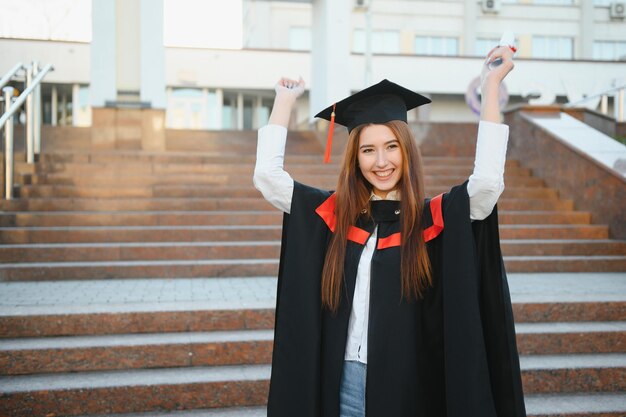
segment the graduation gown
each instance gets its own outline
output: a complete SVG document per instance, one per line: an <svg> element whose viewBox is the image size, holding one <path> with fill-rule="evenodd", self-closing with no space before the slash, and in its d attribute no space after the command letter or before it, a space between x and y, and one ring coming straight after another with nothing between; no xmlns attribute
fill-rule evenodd
<svg viewBox="0 0 626 417"><path fill-rule="evenodd" d="M467 182L438 197L426 201L424 212L424 235L433 273L433 286L426 291L423 298L409 302L401 296L400 265L400 224L399 201L371 201L371 216L363 215L349 231L340 304L335 315L321 307L321 276L326 250L334 225L334 194L295 182L290 213L284 215L278 283L274 344L267 417L339 417L339 392L349 320L359 258L369 235L378 226L378 243L371 263L366 394L366 417L525 417L521 379L510 298L500 249L496 207L486 220L470 222Z"/></svg>

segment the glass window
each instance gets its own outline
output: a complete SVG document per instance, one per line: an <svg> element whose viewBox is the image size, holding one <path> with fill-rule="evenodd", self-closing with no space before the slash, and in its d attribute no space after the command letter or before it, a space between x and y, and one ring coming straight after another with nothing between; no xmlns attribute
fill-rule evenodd
<svg viewBox="0 0 626 417"><path fill-rule="evenodd" d="M534 5L535 4L556 5L572 5L574 1L570 0L533 0Z"/></svg>
<svg viewBox="0 0 626 417"><path fill-rule="evenodd" d="M225 94L223 101L222 126L222 128L226 130L232 129L237 129L237 100L236 96L226 96Z"/></svg>
<svg viewBox="0 0 626 417"><path fill-rule="evenodd" d="M219 116L217 111L218 105L217 95L215 91L210 91L207 96L207 104L208 112L207 129L217 129L219 126Z"/></svg>
<svg viewBox="0 0 626 417"><path fill-rule="evenodd" d="M400 53L400 41L399 32L395 31L373 31L372 36L372 53L391 54ZM356 53L364 53L366 44L365 34L365 30L361 29L355 29L353 33L352 51Z"/></svg>
<svg viewBox="0 0 626 417"><path fill-rule="evenodd" d="M499 39L493 38L476 38L474 50L475 50L475 55L480 56L486 56L489 51L499 43Z"/></svg>
<svg viewBox="0 0 626 417"><path fill-rule="evenodd" d="M593 3L596 6L610 6L610 5L614 0L594 0Z"/></svg>
<svg viewBox="0 0 626 417"><path fill-rule="evenodd" d="M573 39L566 37L533 36L532 47L532 57L537 58L562 59L573 59Z"/></svg>
<svg viewBox="0 0 626 417"><path fill-rule="evenodd" d="M415 53L421 55L458 56L458 39L451 37L441 37L417 36L415 39Z"/></svg>
<svg viewBox="0 0 626 417"><path fill-rule="evenodd" d="M622 41L594 41L593 46L593 59L602 60L626 60L626 42Z"/></svg>
<svg viewBox="0 0 626 417"><path fill-rule="evenodd" d="M311 50L311 29L308 27L289 27L289 49L294 50Z"/></svg>

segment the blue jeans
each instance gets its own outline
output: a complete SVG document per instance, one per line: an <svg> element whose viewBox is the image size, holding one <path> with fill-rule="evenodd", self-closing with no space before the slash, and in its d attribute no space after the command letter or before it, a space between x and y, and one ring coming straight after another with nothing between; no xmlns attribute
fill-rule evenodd
<svg viewBox="0 0 626 417"><path fill-rule="evenodd" d="M365 393L366 383L367 365L357 361L344 361L343 372L340 387L340 417L365 417Z"/></svg>

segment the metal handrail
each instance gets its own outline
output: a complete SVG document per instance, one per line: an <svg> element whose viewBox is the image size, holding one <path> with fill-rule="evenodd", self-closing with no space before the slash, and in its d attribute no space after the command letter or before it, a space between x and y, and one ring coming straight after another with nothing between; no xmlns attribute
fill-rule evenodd
<svg viewBox="0 0 626 417"><path fill-rule="evenodd" d="M0 88L4 87L18 71L25 68L21 62L19 62L0 79Z"/></svg>
<svg viewBox="0 0 626 417"><path fill-rule="evenodd" d="M13 167L14 163L13 150L13 119L14 115L27 100L26 117L27 122L26 131L26 161L32 164L35 160L35 150L39 151L41 148L40 140L41 124L41 95L40 91L41 83L46 74L54 69L51 63L47 65L39 72L37 62L33 62L33 64L27 68L27 88L14 100L12 100L14 88L9 86L3 88L5 104L5 112L0 118L0 129L4 128L5 141L4 170L5 183L4 186L4 198L10 201L13 197Z"/></svg>
<svg viewBox="0 0 626 417"><path fill-rule="evenodd" d="M611 88L604 91L584 98L575 102L566 104L564 107L575 107L589 100L601 97L601 112L606 115L608 112L608 97L609 93L618 92L615 96L615 104L614 104L616 116L615 118L617 122L623 122L625 118L625 96L626 84L620 86Z"/></svg>
<svg viewBox="0 0 626 417"><path fill-rule="evenodd" d="M626 89L626 84L623 85L618 87L614 87L612 88L599 93L593 94L595 95L588 96L580 100L573 103L568 103L564 106L566 107L573 107L578 105L586 101L597 98L597 97L601 97L615 91L620 91L618 90Z"/></svg>
<svg viewBox="0 0 626 417"><path fill-rule="evenodd" d="M33 81L31 85L22 92L18 98L14 100L10 107L0 118L0 130L9 118L19 109L26 99L29 94L36 88L45 76L49 71L54 70L54 67L49 63L37 76Z"/></svg>

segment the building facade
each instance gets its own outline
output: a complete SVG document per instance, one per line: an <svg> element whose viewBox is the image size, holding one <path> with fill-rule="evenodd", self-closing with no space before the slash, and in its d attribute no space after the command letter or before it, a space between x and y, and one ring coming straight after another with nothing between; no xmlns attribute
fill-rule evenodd
<svg viewBox="0 0 626 417"><path fill-rule="evenodd" d="M347 0L277 1L243 0L241 7L242 38L240 48L224 49L171 46L164 47L164 65L166 124L169 128L215 129L255 129L267 122L273 99L275 82L280 76L303 77L310 92L329 90L322 98L308 94L300 102L293 124L303 128L311 123L313 114L322 107L320 100L332 101L386 78L393 80L432 98L433 104L410 115L414 120L453 121L477 120L477 80L485 54L496 45L503 31L515 32L518 47L516 69L507 79L503 105L528 102L540 104L575 102L583 98L626 83L626 22L623 2L604 0L458 0L432 1L410 0ZM48 76L43 88L45 123L90 126L93 101L93 78L99 76L93 62L94 44L90 42L5 38L0 39L0 72L5 72L17 62L38 61L55 65L56 70ZM92 29L96 35L104 17L93 12ZM600 97L583 103L592 109L600 106ZM616 111L615 96L608 100L608 112ZM92 10L96 10L99 3L116 0L93 0Z"/></svg>

